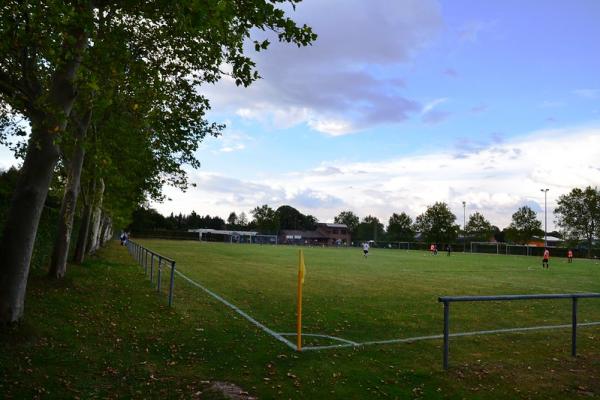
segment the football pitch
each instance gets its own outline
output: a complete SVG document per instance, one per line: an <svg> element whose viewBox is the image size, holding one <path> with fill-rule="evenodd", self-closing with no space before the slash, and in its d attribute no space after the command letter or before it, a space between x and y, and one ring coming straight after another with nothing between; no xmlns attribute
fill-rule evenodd
<svg viewBox="0 0 600 400"><path fill-rule="evenodd" d="M303 348L326 351L335 346L373 345L393 343L439 337L443 328L443 306L437 301L440 296L582 293L600 292L600 264L595 260L576 259L571 265L563 258L551 258L549 270L541 269L541 259L534 257L460 253L431 255L427 252L372 248L368 258L363 258L361 248L344 248L303 247L307 273L303 290ZM176 261L178 269L188 280L177 277L175 284L175 307L195 298L181 295L183 290L190 292L190 280L209 290L271 331L286 336L290 342L295 342L296 316L296 290L299 246L244 245L187 241L140 240L141 245ZM571 300L549 300L471 303L456 303L452 305L450 329L452 333L468 333L519 328L544 327L569 324L571 320ZM580 324L592 324L600 321L600 299L579 299L578 318ZM223 304L215 304L226 314L235 314ZM569 343L569 333L564 331L565 346ZM598 325L581 329L598 331ZM163 272L163 287L169 287L165 282L167 274Z"/></svg>

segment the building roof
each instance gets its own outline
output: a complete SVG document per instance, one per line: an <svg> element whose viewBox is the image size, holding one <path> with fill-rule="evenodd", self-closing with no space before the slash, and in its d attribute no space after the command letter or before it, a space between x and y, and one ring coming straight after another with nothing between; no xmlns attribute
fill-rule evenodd
<svg viewBox="0 0 600 400"><path fill-rule="evenodd" d="M282 230L281 232L280 230L280 235L287 236L287 235L292 236L299 236L303 239L327 239L327 237L321 234L316 231L312 231L292 230Z"/></svg>
<svg viewBox="0 0 600 400"><path fill-rule="evenodd" d="M239 231L230 230L226 230L208 229L203 228L199 229L188 229L188 232L196 232L201 234L204 233L218 234L227 235L250 236L255 236L259 233L257 232L249 231L245 231L237 230Z"/></svg>
<svg viewBox="0 0 600 400"><path fill-rule="evenodd" d="M331 228L336 228L347 229L347 225L346 224L334 223L320 223L317 225L324 226Z"/></svg>
<svg viewBox="0 0 600 400"><path fill-rule="evenodd" d="M564 240L562 239L557 237L551 236L547 236L546 240L549 242L559 242ZM537 239L542 241L544 240L544 236L540 237L535 236L533 239Z"/></svg>

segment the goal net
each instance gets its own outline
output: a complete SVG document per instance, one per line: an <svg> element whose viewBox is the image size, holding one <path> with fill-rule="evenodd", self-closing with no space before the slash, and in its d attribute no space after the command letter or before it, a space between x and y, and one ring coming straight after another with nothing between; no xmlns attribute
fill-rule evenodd
<svg viewBox="0 0 600 400"><path fill-rule="evenodd" d="M277 243L277 236L275 235L266 235L256 234L258 235L251 236L251 243L256 244L269 244L276 245Z"/></svg>
<svg viewBox="0 0 600 400"><path fill-rule="evenodd" d="M532 246L524 245L506 245L506 255L522 255L527 256L531 255L532 251L531 250Z"/></svg>
<svg viewBox="0 0 600 400"><path fill-rule="evenodd" d="M471 242L470 247L471 253L483 253L496 254L500 254L500 243L488 242Z"/></svg>

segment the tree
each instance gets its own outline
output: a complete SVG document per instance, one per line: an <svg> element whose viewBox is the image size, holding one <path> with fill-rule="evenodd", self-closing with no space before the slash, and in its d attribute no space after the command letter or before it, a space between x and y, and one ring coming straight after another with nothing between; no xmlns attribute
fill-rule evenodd
<svg viewBox="0 0 600 400"><path fill-rule="evenodd" d="M279 220L279 229L292 230L303 229L304 221L304 215L296 209L288 205L283 205L276 209L277 216Z"/></svg>
<svg viewBox="0 0 600 400"><path fill-rule="evenodd" d="M535 212L529 206L523 206L516 211L512 216L512 221L506 232L507 239L520 244L527 244L534 236L543 234L541 221L538 220Z"/></svg>
<svg viewBox="0 0 600 400"><path fill-rule="evenodd" d="M340 224L344 224L348 227L348 231L350 232L353 237L359 225L359 217L351 211L343 211L334 218L334 222Z"/></svg>
<svg viewBox="0 0 600 400"><path fill-rule="evenodd" d="M274 31L279 40L306 46L317 38L307 26L298 27L276 3L295 5L299 0L255 0L252 4L231 0L208 2L185 0L175 2L153 1L112 2L97 0L77 0L70 2L47 0L32 2L8 0L0 4L0 105L27 118L32 128L21 173L8 211L0 245L3 261L0 271L0 324L18 321L23 314L27 278L33 245L43 205L61 149L61 142L68 134L66 126L81 85L90 82L78 79L82 60L89 50L105 40L116 40L112 35L107 39L97 33L100 21L121 28L117 40L128 45L129 51L138 54L146 69L153 71L155 76L165 76L175 88L195 87L204 82L216 82L223 74L222 64L231 65L230 75L238 85L247 86L259 77L253 62L245 53L245 43L255 29ZM254 42L256 52L267 49L269 41ZM208 108L208 101L202 98L201 103L191 104L192 108ZM172 106L171 111L181 120L187 116L179 114L179 107ZM179 138L171 138L176 144Z"/></svg>
<svg viewBox="0 0 600 400"><path fill-rule="evenodd" d="M228 217L227 220L227 225L229 229L236 229L236 228L238 224L238 218L235 212L231 212Z"/></svg>
<svg viewBox="0 0 600 400"><path fill-rule="evenodd" d="M252 210L251 213L255 219L253 221L258 231L263 234L278 234L280 224L279 219L277 212L267 205L265 204Z"/></svg>
<svg viewBox="0 0 600 400"><path fill-rule="evenodd" d="M28 118L31 128L31 132L25 158L7 215L0 244L0 253L3 259L0 269L0 324L14 322L22 317L24 310L24 301L32 251L45 199L52 180L54 168L61 152L57 140L65 130L76 95L76 77L83 54L89 42L90 23L93 11L89 2L74 2L68 5L53 1L28 2L4 1L0 7L0 104Z"/></svg>
<svg viewBox="0 0 600 400"><path fill-rule="evenodd" d="M415 232L414 233L413 223L412 219L406 213L402 212L401 214L393 213L391 217L389 218L387 230L388 240L393 241L410 241L414 240Z"/></svg>
<svg viewBox="0 0 600 400"><path fill-rule="evenodd" d="M370 215L365 216L357 228L355 236L357 240L364 241L372 240L376 241L382 239L385 233L384 230L384 225L380 222L378 218Z"/></svg>
<svg viewBox="0 0 600 400"><path fill-rule="evenodd" d="M238 218L238 225L242 228L243 228L247 227L248 223L248 220L246 215L245 212L241 212Z"/></svg>
<svg viewBox="0 0 600 400"><path fill-rule="evenodd" d="M584 189L574 188L570 193L559 196L558 206L554 211L557 225L561 228L563 234L567 240L574 242L584 239L587 241L588 257L591 257L592 246L594 238L600 237L600 191L596 188L588 187Z"/></svg>
<svg viewBox="0 0 600 400"><path fill-rule="evenodd" d="M465 231L465 235L477 241L488 241L493 233L494 233L494 229L491 223L479 212L474 212L476 213L470 215L466 227Z"/></svg>
<svg viewBox="0 0 600 400"><path fill-rule="evenodd" d="M310 215L305 215L296 209L288 205L283 205L276 210L280 224L279 229L286 230L314 230L317 224L317 220L314 216Z"/></svg>
<svg viewBox="0 0 600 400"><path fill-rule="evenodd" d="M420 231L425 241L436 243L449 243L456 239L459 231L459 225L455 224L456 216L451 212L446 203L442 202L437 202L433 205L428 207L424 214L418 215L415 221L415 228L419 233Z"/></svg>

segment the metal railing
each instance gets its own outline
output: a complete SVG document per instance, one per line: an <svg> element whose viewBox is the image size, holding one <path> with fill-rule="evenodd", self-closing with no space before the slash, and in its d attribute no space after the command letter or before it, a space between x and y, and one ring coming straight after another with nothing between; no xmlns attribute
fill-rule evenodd
<svg viewBox="0 0 600 400"><path fill-rule="evenodd" d="M156 259L156 288L158 293L161 293L162 271L162 267L166 266L170 267L170 275L168 297L168 305L172 307L174 288L174 281L176 262L172 259L168 258L146 248L135 242L128 240L127 243L128 252L133 256L137 263L143 267L145 275L149 274L150 282L154 284L155 264Z"/></svg>
<svg viewBox="0 0 600 400"><path fill-rule="evenodd" d="M520 295L475 296L451 296L439 297L438 301L444 303L443 359L443 369L448 370L449 348L449 338L450 302L468 302L491 301L533 300L546 299L572 299L572 306L571 337L572 339L571 354L575 358L577 347L576 337L577 329L577 303L579 298L600 298L600 293L577 293L573 294L542 294Z"/></svg>

